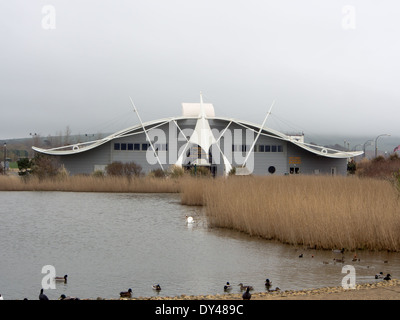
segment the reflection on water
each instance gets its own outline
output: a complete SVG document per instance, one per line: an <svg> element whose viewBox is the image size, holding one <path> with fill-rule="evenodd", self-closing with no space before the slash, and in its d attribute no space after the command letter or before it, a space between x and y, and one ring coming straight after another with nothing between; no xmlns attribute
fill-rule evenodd
<svg viewBox="0 0 400 320"><path fill-rule="evenodd" d="M339 286L345 274L341 272L344 264L355 265L357 283L377 281L373 277L378 272L389 273L396 278L400 273L399 254L356 252L360 261L350 261L354 253L345 253L345 263L334 263L333 259L339 255L328 251L305 250L299 248L248 236L241 233L223 229L209 228L201 207L180 206L179 195L161 194L125 194L46 192L0 192L0 233L1 238L0 261L0 293L7 299L37 299L44 276L41 272L43 265L54 265L58 276L68 275L68 284L56 284L56 289L44 291L52 300L63 294L87 298L119 298L119 292L132 288L134 297L189 295L224 293L223 285L228 281L233 285L232 293L239 292L238 283L250 284L258 291L265 291L264 282L267 277L277 286L284 290L314 288L328 286ZM186 225L186 215L195 217L194 225ZM159 292L153 290L151 285L159 283L163 289Z"/></svg>

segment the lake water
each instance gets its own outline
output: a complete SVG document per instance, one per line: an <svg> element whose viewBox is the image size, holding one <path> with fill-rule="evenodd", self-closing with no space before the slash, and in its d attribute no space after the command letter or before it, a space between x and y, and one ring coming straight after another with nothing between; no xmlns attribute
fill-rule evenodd
<svg viewBox="0 0 400 320"><path fill-rule="evenodd" d="M134 297L191 295L223 293L223 285L229 281L233 287L232 293L240 292L237 286L240 282L254 286L255 291L265 291L264 282L267 277L277 286L284 290L316 288L327 286L340 286L344 275L341 263L333 263L333 258L341 256L329 251L309 250L252 237L234 231L208 227L206 218L201 207L190 207L181 205L179 195L173 194L139 194L44 192L0 192L0 293L7 299L38 299L43 276L42 266L53 265L58 276L68 275L68 284L56 283L56 289L44 290L49 299L58 299L62 294L87 298L119 298L119 292L132 288ZM400 275L400 254L384 252L370 253L361 251L356 253L361 261L351 262L354 253L345 253L346 263L355 266L357 284L376 281L374 275L380 272L389 273L395 278ZM184 219L186 215L194 216L195 224L189 227ZM158 293L151 288L157 282L163 289Z"/></svg>

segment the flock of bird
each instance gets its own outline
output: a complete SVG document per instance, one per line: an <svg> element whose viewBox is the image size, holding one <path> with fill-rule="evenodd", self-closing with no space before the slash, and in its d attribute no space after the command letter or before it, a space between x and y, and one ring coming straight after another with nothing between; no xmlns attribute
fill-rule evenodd
<svg viewBox="0 0 400 320"><path fill-rule="evenodd" d="M250 291L254 290L253 286L247 285L243 285L243 283L239 283L240 291L245 291L242 296L243 300L251 300L251 295ZM265 281L265 287L268 292L280 291L279 286L272 290L272 281L268 277ZM375 279L391 280L391 275L386 273L386 277L383 272L379 272L379 273L375 275ZM336 262L344 263L344 249L339 250L332 250L333 253L337 253L342 254L342 258L334 258L333 260ZM120 298L131 298L133 290L130 288L126 291L120 292ZM56 277L53 279L57 282L62 282L67 283L68 274L61 277ZM65 296L63 293L58 300L81 300L76 297ZM229 292L232 290L232 286L227 281L223 288L225 292ZM44 293L42 288L39 295L39 300L50 300ZM160 284L155 284L151 287L158 292L162 290ZM186 220L187 224L193 224L194 222L193 218L186 216ZM352 261L361 261L355 254ZM302 252L299 256L299 258L303 258L304 256ZM3 296L0 293L0 300L4 300ZM330 262L323 261L324 264L328 264ZM385 264L389 261L384 261ZM311 258L314 258L313 254ZM23 299L27 301L27 298Z"/></svg>
<svg viewBox="0 0 400 320"><path fill-rule="evenodd" d="M242 296L243 300L249 300L251 299L251 295L250 291L254 290L253 286L247 285L243 285L243 283L239 283L238 286L240 287L240 291L245 291ZM281 288L277 287L274 289L272 289L272 282L271 280L267 278L265 282L265 287L268 292L280 291L280 289ZM232 289L232 287L228 281L224 286L224 291L226 292L230 292Z"/></svg>

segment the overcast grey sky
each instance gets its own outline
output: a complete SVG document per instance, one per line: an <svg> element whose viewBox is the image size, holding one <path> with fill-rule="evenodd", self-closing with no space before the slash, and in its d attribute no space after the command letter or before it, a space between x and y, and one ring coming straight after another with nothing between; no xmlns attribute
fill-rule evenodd
<svg viewBox="0 0 400 320"><path fill-rule="evenodd" d="M111 132L139 123L129 100L130 95L144 121L181 115L181 102L198 102L201 90L205 102L213 103L217 116L231 117L261 124L271 104L276 102L266 125L283 132L296 130L316 134L339 134L375 136L384 133L399 137L400 77L400 5L398 1L279 0L138 0L132 1L112 0L46 0L0 0L0 100L1 112L0 139L28 137L31 132L44 136L55 135L69 126L72 134Z"/></svg>

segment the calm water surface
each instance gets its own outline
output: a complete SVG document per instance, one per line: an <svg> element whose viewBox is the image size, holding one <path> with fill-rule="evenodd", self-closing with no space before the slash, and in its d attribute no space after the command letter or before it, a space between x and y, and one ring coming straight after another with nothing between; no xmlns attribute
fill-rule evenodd
<svg viewBox="0 0 400 320"><path fill-rule="evenodd" d="M339 286L345 274L341 273L343 264L333 262L335 254L330 251L307 250L252 237L233 231L208 227L201 207L189 207L180 205L178 194L132 194L45 192L0 192L0 293L7 299L37 299L41 286L43 265L54 265L58 277L68 274L68 284L57 283L56 288L44 291L50 299L57 299L62 294L87 298L119 298L119 292L132 288L134 297L190 295L223 293L223 286L228 280L233 286L232 294L240 291L237 283L252 284L256 291L265 291L264 282L267 277L277 286L284 290ZM398 254L357 252L360 262L351 262L353 253L346 253L346 263L356 267L356 283L373 282L375 274L381 271L397 278L400 274L400 259ZM185 225L185 215L194 216L196 223L192 226ZM158 293L151 288L157 282L163 289ZM304 254L304 258L299 258L300 253Z"/></svg>

